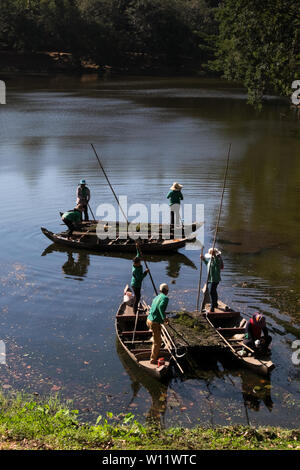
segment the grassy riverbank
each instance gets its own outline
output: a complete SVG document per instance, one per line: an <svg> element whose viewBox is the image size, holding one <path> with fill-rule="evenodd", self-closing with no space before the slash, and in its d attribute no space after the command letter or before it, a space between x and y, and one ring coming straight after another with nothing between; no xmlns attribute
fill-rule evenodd
<svg viewBox="0 0 300 470"><path fill-rule="evenodd" d="M25 397L21 395L5 396L0 393L0 449L47 449L51 450L60 449L76 450L87 449L112 450L114 449L131 450L148 449L146 450L219 449L300 449L300 430L290 430L267 427L255 429L250 427L239 426L208 429L197 427L192 429L174 428L163 430L153 427L144 426L135 420L132 414L115 417L109 413L104 417L99 417L95 425L82 424L78 419L77 412L62 404L55 398L51 398L47 401L37 400L33 397Z"/></svg>

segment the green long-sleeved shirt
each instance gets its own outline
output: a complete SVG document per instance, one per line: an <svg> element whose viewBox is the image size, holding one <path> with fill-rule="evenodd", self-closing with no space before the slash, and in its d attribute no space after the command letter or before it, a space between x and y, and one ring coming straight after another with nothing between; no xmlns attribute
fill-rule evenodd
<svg viewBox="0 0 300 470"><path fill-rule="evenodd" d="M142 267L141 265L137 267L135 266L132 267L132 271L131 286L134 287L141 288L142 282L145 277L146 277L147 273L148 272L143 272L143 265Z"/></svg>
<svg viewBox="0 0 300 470"><path fill-rule="evenodd" d="M165 311L167 307L169 299L165 294L161 293L153 299L152 303L148 317L148 320L161 324L164 323L166 316Z"/></svg>
<svg viewBox="0 0 300 470"><path fill-rule="evenodd" d="M220 273L223 266L223 262L221 256L215 256L217 257L212 257L208 258L204 257L203 261L207 266L208 272L209 270L209 275L208 282L220 282L221 278L221 277Z"/></svg>
<svg viewBox="0 0 300 470"><path fill-rule="evenodd" d="M170 190L168 194L167 193L167 198L170 199L169 204L170 206L174 204L180 204L180 201L183 200L183 196L181 192L182 191L176 190Z"/></svg>
<svg viewBox="0 0 300 470"><path fill-rule="evenodd" d="M67 220L76 224L81 222L81 212L78 210L72 210L65 212L62 216L62 218Z"/></svg>

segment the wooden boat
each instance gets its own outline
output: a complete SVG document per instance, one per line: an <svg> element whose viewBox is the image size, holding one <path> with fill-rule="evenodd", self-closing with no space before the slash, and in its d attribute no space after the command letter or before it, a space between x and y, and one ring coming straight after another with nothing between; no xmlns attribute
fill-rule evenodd
<svg viewBox="0 0 300 470"><path fill-rule="evenodd" d="M41 230L43 234L53 242L67 247L79 249L86 249L92 251L105 252L103 251L115 252L136 253L136 247L135 240L130 238L120 238L100 240L97 236L96 232L78 232L74 231L70 240L67 236L67 232L54 233L42 227ZM142 253L170 253L184 247L188 240L186 238L180 239L153 239L139 239L139 243L141 248Z"/></svg>
<svg viewBox="0 0 300 470"><path fill-rule="evenodd" d="M134 363L144 370L146 372L159 379L165 377L168 373L170 369L171 358L171 354L164 344L160 351L159 358L164 358L164 364L151 364L150 359L152 344L152 334L146 325L146 321L148 314L149 307L144 306L139 309L137 322L135 331L136 314L134 314L132 305L128 304L128 302L123 301L117 311L115 323L116 333L119 341L122 346ZM131 293L131 290L127 285L124 291L124 297Z"/></svg>
<svg viewBox="0 0 300 470"><path fill-rule="evenodd" d="M261 375L268 375L273 370L275 366L271 360L263 356L257 358L250 348L246 348L243 344L245 333L245 329L247 321L245 318L241 317L240 312L230 309L227 305L220 301L219 300L218 306L213 313L210 310L210 304L205 304L205 312L202 312L209 323L210 323L226 345L229 351L240 364L248 368ZM240 353L244 348L246 355L241 357Z"/></svg>

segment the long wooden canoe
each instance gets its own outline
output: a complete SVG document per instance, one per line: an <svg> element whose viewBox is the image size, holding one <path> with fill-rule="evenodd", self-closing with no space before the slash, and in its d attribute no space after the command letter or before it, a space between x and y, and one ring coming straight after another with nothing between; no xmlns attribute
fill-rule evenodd
<svg viewBox="0 0 300 470"><path fill-rule="evenodd" d="M148 328L146 323L149 307L146 308L140 304L140 308L138 314L137 325L136 322L136 315L134 314L133 307L123 300L116 314L115 327L117 336L120 343L131 359L141 368L146 372L159 379L164 377L170 372L171 355L167 348L163 345L159 354L159 358L164 358L164 364L160 365L150 363L150 359L152 344L152 333ZM127 285L124 291L124 296L131 291Z"/></svg>
<svg viewBox="0 0 300 470"><path fill-rule="evenodd" d="M261 375L268 375L275 367L274 363L266 357L256 357L254 353L243 345L243 341L245 336L246 319L241 316L240 313L231 309L225 304L219 300L218 306L212 314L210 311L209 304L206 305L204 315L207 320L219 335L230 352L240 364L248 368ZM244 349L247 355L243 356L239 354Z"/></svg>
<svg viewBox="0 0 300 470"><path fill-rule="evenodd" d="M43 234L53 242L67 247L79 249L79 248L94 251L99 251L103 252L106 251L115 252L136 253L136 247L135 240L130 238L122 239L118 237L112 240L108 239L102 240L98 238L96 233L80 232L73 232L72 237L69 239L66 232L58 233L54 233L42 227L41 230ZM142 253L169 253L177 251L180 248L184 247L187 242L187 239L171 239L166 240L162 239L144 239L139 240Z"/></svg>

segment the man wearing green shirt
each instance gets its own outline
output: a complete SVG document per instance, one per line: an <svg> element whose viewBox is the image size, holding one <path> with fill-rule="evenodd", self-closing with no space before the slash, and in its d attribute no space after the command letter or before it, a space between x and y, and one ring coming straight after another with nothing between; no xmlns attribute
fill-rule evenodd
<svg viewBox="0 0 300 470"><path fill-rule="evenodd" d="M205 256L201 255L201 260L207 265L208 275L207 288L210 296L211 304L210 312L214 312L214 309L218 307L218 298L217 289L218 285L221 280L220 272L224 267L223 261L221 257L221 252L217 249L210 248L208 252Z"/></svg>
<svg viewBox="0 0 300 470"><path fill-rule="evenodd" d="M82 210L82 206L81 205L77 205L73 210L70 210L62 214L61 219L62 217L62 220L67 226L69 228L68 233L68 238L70 238L73 232L77 225L81 224L82 213L81 215Z"/></svg>
<svg viewBox="0 0 300 470"><path fill-rule="evenodd" d="M169 299L167 296L169 289L167 284L164 283L160 285L160 294L153 299L149 314L147 318L147 324L148 328L152 331L153 337L153 343L150 360L151 364L156 364L158 358L161 345L161 326L163 323L167 323L165 311L167 307Z"/></svg>
<svg viewBox="0 0 300 470"><path fill-rule="evenodd" d="M137 313L139 301L140 301L141 293L141 287L143 279L144 279L149 271L147 268L144 272L142 266L139 251L133 261L131 285L135 295L134 307L133 307L135 315Z"/></svg>
<svg viewBox="0 0 300 470"><path fill-rule="evenodd" d="M171 235L171 239L175 238L174 237L174 225L180 225L180 204L182 199L183 201L183 196L181 191L182 187L182 185L176 182L174 182L170 189L170 190L167 195L167 199L169 199L170 213Z"/></svg>

